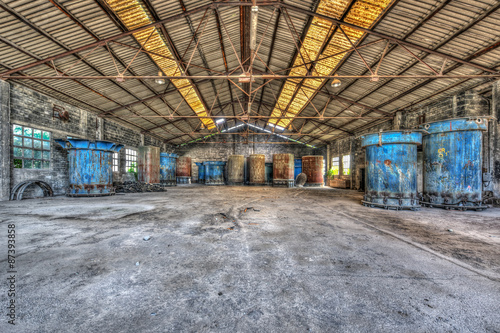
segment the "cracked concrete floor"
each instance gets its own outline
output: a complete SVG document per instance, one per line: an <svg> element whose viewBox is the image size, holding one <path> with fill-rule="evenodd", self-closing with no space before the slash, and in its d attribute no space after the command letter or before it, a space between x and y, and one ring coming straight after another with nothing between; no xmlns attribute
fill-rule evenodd
<svg viewBox="0 0 500 333"><path fill-rule="evenodd" d="M388 211L360 206L361 194L354 191L329 189L280 189L268 187L209 187L192 185L173 188L164 193L130 194L99 198L73 198L59 197L0 203L0 268L2 279L7 276L7 224L15 223L17 231L17 324L14 328L1 313L0 332L413 332L500 332L500 208L479 212L461 212L427 208L417 212ZM0 294L0 308L6 313L7 296L5 284Z"/></svg>

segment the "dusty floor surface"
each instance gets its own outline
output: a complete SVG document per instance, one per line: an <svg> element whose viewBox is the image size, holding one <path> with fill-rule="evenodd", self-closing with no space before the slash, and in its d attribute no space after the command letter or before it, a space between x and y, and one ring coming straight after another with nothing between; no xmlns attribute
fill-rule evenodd
<svg viewBox="0 0 500 333"><path fill-rule="evenodd" d="M0 203L0 271L3 282L7 277L7 224L16 224L17 274L17 326L7 324L7 290L4 282L0 295L0 332L326 332L500 332L500 209L496 208L481 212L463 212L426 208L418 212L390 211L363 207L360 203L361 194L354 191L329 189L279 189L267 187L231 187L179 186L164 193L131 194L100 198L69 198L61 197Z"/></svg>

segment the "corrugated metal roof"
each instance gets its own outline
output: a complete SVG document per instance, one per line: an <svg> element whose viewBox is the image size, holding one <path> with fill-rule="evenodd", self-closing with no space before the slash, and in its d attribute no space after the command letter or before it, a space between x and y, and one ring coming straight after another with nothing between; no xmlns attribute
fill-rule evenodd
<svg viewBox="0 0 500 333"><path fill-rule="evenodd" d="M342 79L342 87L332 88L319 80L307 79L296 99L297 107L287 112L297 117L290 122L293 131L304 134L303 140L317 145L345 135L377 122L375 109L389 113L418 104L427 103L466 88L481 84L485 79L454 79L440 80L409 78L370 80L363 79ZM108 8L103 0L3 0L0 5L0 67L3 72L107 38L118 35L129 28ZM152 134L171 143L183 143L211 132L200 128L200 121L180 93L175 91L175 80L168 86L155 84L153 80L59 80L39 79L19 82L46 94ZM395 0L388 11L371 30L379 32L491 68L497 68L500 55L498 26L500 22L499 2L495 0L448 1L444 0ZM216 10L209 8L203 21L204 10L162 25L185 66L190 59L189 74L194 76L230 72L240 74L238 58L242 49L239 7L223 5ZM260 6L257 38L258 44L265 32L253 69L255 73L269 73L286 74L288 68L302 64L288 27L291 23L305 45L318 45L328 34L330 23L312 18L306 13L288 9L286 14L273 7ZM143 52L136 54L142 43L130 35L104 46L92 48L40 65L19 71L18 75L53 76L56 69L69 75L116 76L135 58L126 75L148 76L157 74L159 58ZM224 81L193 79L200 101L213 115L234 116L245 112L243 86ZM379 75L409 75L432 74L431 70L401 47L391 42L379 70ZM166 19L212 3L212 1L140 0L150 15L149 20ZM367 7L371 1L285 0L285 4L335 17L342 16L342 8L355 12L362 5ZM275 111L276 100L286 93L286 80L275 81L257 91L250 115L270 116ZM354 51L338 57L340 75L369 75L366 65ZM363 58L374 70L387 44L383 41L360 49ZM410 50L438 72L444 62L442 57L411 48ZM480 69L448 61L444 72L465 75L482 73ZM359 38L359 47L380 40L375 36L366 34ZM332 50L351 47L338 44L338 38L332 38ZM325 73L336 65L332 58L325 62ZM317 52L309 46L305 57L312 60ZM251 89L268 82L258 78ZM314 96L313 104L307 103L305 95ZM266 119L255 121L259 126L265 126ZM317 112L324 112L325 120L320 120ZM376 6L387 2L372 0ZM191 38L201 22L196 38ZM315 34L307 37L307 31L315 30ZM343 118L361 115L368 118ZM345 98L342 102L330 95ZM164 94L166 88L170 92L161 97L154 96ZM321 72L323 63L315 67ZM301 72L298 66L291 73ZM167 117L175 111L174 119ZM308 120L300 117L317 117Z"/></svg>

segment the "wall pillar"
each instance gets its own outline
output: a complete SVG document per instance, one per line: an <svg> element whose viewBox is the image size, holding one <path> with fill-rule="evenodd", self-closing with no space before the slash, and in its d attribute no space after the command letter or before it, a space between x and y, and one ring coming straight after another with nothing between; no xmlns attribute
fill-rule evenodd
<svg viewBox="0 0 500 333"><path fill-rule="evenodd" d="M500 81L496 81L492 86L491 115L497 119L497 120L490 120L489 131L489 140L488 149L490 156L490 162L492 179L492 183L490 186L495 196L500 196L500 127L498 119L499 119L500 115Z"/></svg>
<svg viewBox="0 0 500 333"><path fill-rule="evenodd" d="M11 134L10 111L10 84L0 79L0 201L9 200L11 184Z"/></svg>
<svg viewBox="0 0 500 333"><path fill-rule="evenodd" d="M104 119L100 117L97 117L96 132L96 139L99 140L104 140Z"/></svg>

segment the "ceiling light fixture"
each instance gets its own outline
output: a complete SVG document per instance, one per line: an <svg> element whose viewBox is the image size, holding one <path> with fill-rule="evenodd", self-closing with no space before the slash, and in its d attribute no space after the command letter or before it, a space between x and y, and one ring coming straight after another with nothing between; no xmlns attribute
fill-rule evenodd
<svg viewBox="0 0 500 333"><path fill-rule="evenodd" d="M165 82L165 79L161 78L157 78L155 79L155 83L162 85L165 84L166 80ZM160 76L161 77L163 74L161 70L158 72L158 76Z"/></svg>
<svg viewBox="0 0 500 333"><path fill-rule="evenodd" d="M338 78L334 78L331 83L331 87L336 88L340 86L341 86L342 82ZM338 74L333 75L336 76L338 76Z"/></svg>

